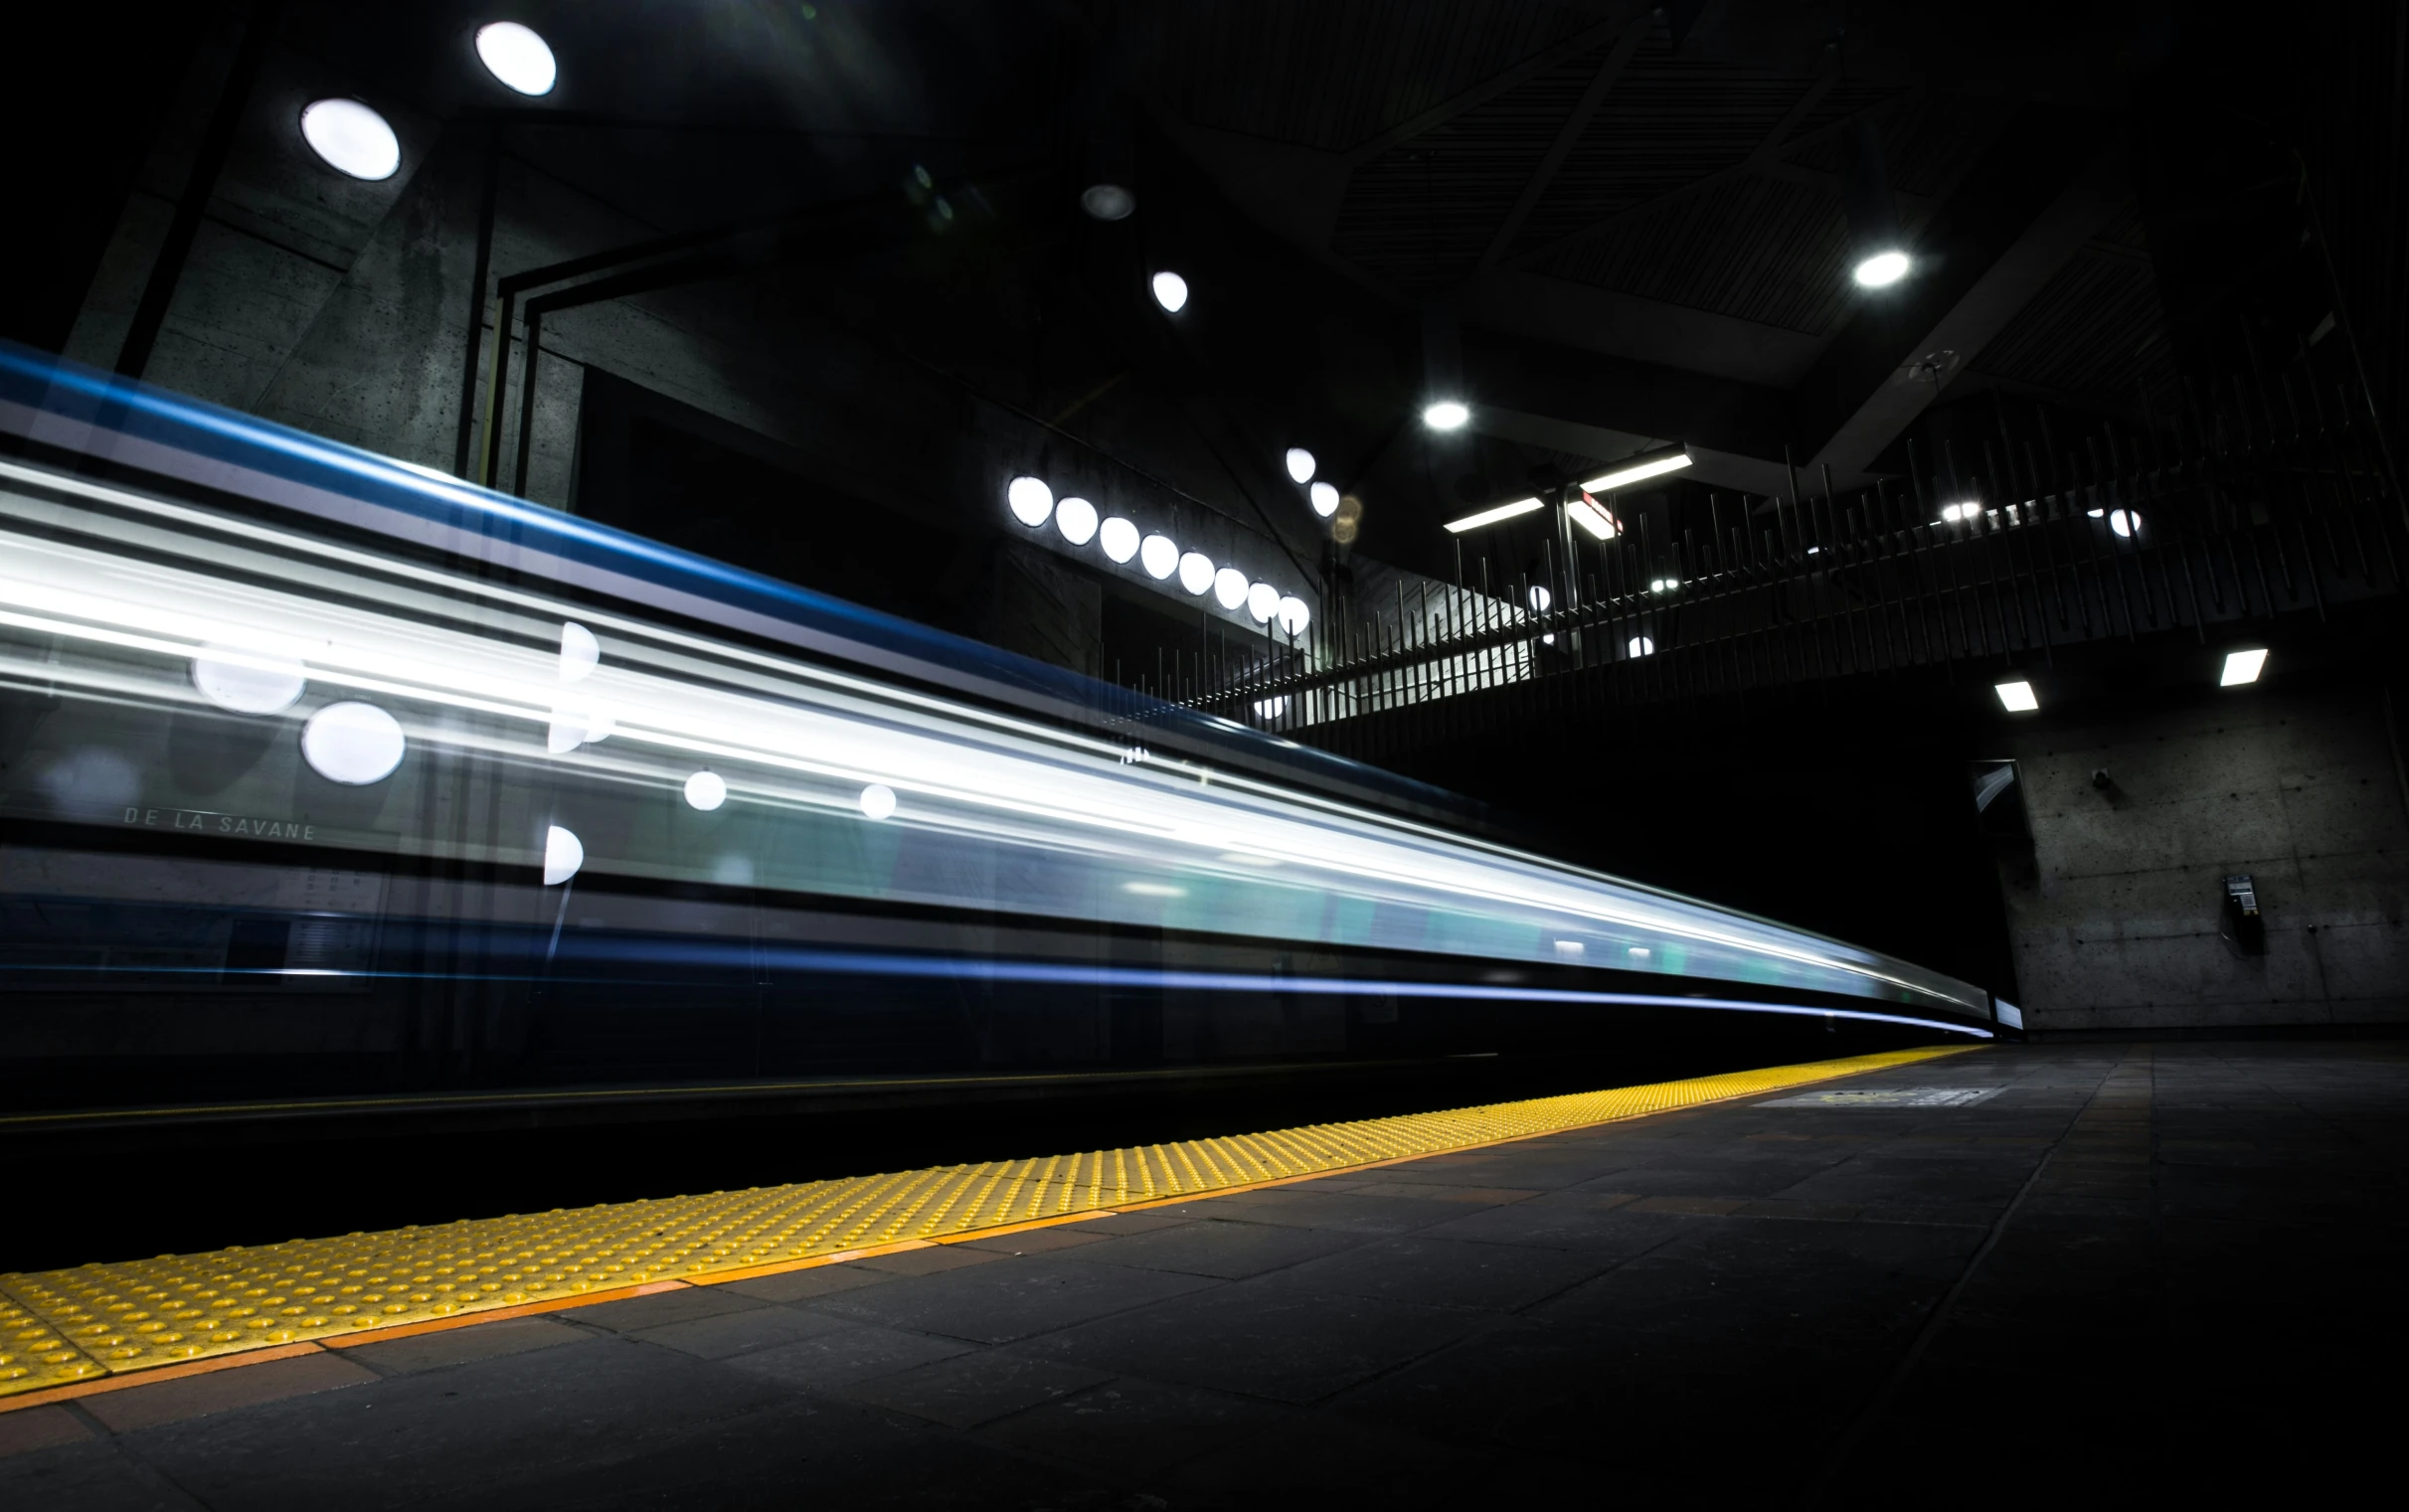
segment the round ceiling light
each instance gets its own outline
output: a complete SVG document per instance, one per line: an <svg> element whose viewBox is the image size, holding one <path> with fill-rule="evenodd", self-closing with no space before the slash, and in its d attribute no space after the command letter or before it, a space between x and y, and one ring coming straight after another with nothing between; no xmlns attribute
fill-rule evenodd
<svg viewBox="0 0 2409 1512"><path fill-rule="evenodd" d="M1277 588L1267 583L1254 583L1247 590L1245 600L1249 614L1259 623L1267 623L1273 618L1278 609L1282 597Z"/></svg>
<svg viewBox="0 0 2409 1512"><path fill-rule="evenodd" d="M1163 271L1153 274L1150 285L1154 299L1166 312L1178 313L1188 301L1189 292L1186 280L1176 272Z"/></svg>
<svg viewBox="0 0 2409 1512"><path fill-rule="evenodd" d="M1627 646L1629 657L1636 658L1651 655L1655 648L1651 637L1641 635L1631 638Z"/></svg>
<svg viewBox="0 0 2409 1512"><path fill-rule="evenodd" d="M475 47L480 60L500 83L523 95L540 96L551 92L558 79L555 55L540 35L520 23L505 21L484 25L475 34Z"/></svg>
<svg viewBox="0 0 2409 1512"><path fill-rule="evenodd" d="M1053 513L1054 497L1049 487L1042 481L1030 476L1021 476L1012 480L1007 489L1007 500L1012 513L1022 524L1033 528L1043 524Z"/></svg>
<svg viewBox="0 0 2409 1512"><path fill-rule="evenodd" d="M882 821L892 816L896 810L898 803L897 796L891 788L882 783L872 783L865 786L859 794L858 803L863 814L873 820Z"/></svg>
<svg viewBox="0 0 2409 1512"><path fill-rule="evenodd" d="M544 886L562 885L575 876L582 867L585 856L582 841L574 832L562 826L548 826L543 863Z"/></svg>
<svg viewBox="0 0 2409 1512"><path fill-rule="evenodd" d="M1276 610L1281 628L1291 636L1301 634L1310 620L1309 607L1301 598L1291 595L1281 598Z"/></svg>
<svg viewBox="0 0 2409 1512"><path fill-rule="evenodd" d="M1911 260L1905 252L1895 250L1889 250L1872 254L1859 261L1853 271L1854 281L1861 286L1871 288L1888 286L1901 280L1911 269Z"/></svg>
<svg viewBox="0 0 2409 1512"><path fill-rule="evenodd" d="M1313 483L1309 490L1310 503L1316 515L1326 519L1335 514L1340 505L1340 494L1334 485L1324 481Z"/></svg>
<svg viewBox="0 0 2409 1512"><path fill-rule="evenodd" d="M1139 552L1140 565L1148 576L1157 581L1169 578L1179 565L1180 553L1175 543L1168 537L1157 534L1147 536L1141 544Z"/></svg>
<svg viewBox="0 0 2409 1512"><path fill-rule="evenodd" d="M2107 518L2111 529L2119 538L2131 538L2141 526L2142 518L2137 512L2120 509L2109 512Z"/></svg>
<svg viewBox="0 0 2409 1512"><path fill-rule="evenodd" d="M278 714L297 700L306 687L306 669L296 660L267 656L232 646L205 645L191 663L191 675L195 688L212 703L231 712L258 715Z"/></svg>
<svg viewBox="0 0 2409 1512"><path fill-rule="evenodd" d="M358 99L326 98L309 103L301 112L300 125L304 140L321 159L341 173L365 181L380 181L392 177L400 167L401 151L396 133L382 115Z"/></svg>
<svg viewBox="0 0 2409 1512"><path fill-rule="evenodd" d="M1431 428L1441 430L1452 430L1460 428L1469 420L1469 411L1465 405L1455 401L1442 401L1429 405L1423 413L1424 423Z"/></svg>
<svg viewBox="0 0 2409 1512"><path fill-rule="evenodd" d="M1314 455L1309 450L1299 447L1291 447L1287 450L1285 459L1288 472L1295 483L1302 484L1310 482L1315 475L1317 463Z"/></svg>
<svg viewBox="0 0 2409 1512"><path fill-rule="evenodd" d="M307 763L323 777L343 785L369 785L385 779L398 767L407 750L403 729L392 715L368 703L348 701L327 705L312 715L303 728L300 747Z"/></svg>
<svg viewBox="0 0 2409 1512"><path fill-rule="evenodd" d="M684 798L692 808L706 812L717 810L724 804L728 795L727 786L723 778L711 771L703 770L690 774L683 787Z"/></svg>
<svg viewBox="0 0 2409 1512"><path fill-rule="evenodd" d="M1118 564L1126 564L1138 553L1140 546L1139 532L1132 522L1120 517L1113 517L1104 521L1099 532L1100 546L1109 559Z"/></svg>
<svg viewBox="0 0 2409 1512"><path fill-rule="evenodd" d="M1212 584L1217 601L1226 609L1236 609L1246 601L1250 588L1247 576L1233 568L1223 568L1214 576Z"/></svg>
<svg viewBox="0 0 2409 1512"><path fill-rule="evenodd" d="M1190 552L1179 558L1178 570L1180 585L1192 594L1202 594L1214 586L1215 568L1210 558L1196 552Z"/></svg>
<svg viewBox="0 0 2409 1512"><path fill-rule="evenodd" d="M1089 187L1081 195L1081 207L1091 218L1105 222L1116 222L1128 218L1134 211L1134 196L1119 184L1099 183Z"/></svg>
<svg viewBox="0 0 2409 1512"><path fill-rule="evenodd" d="M561 628L558 668L559 680L564 684L576 683L592 674L599 664L600 656L599 640L587 627L575 621L564 621Z"/></svg>
<svg viewBox="0 0 2409 1512"><path fill-rule="evenodd" d="M1083 498L1068 497L1061 500L1056 507L1054 518L1063 537L1074 546L1085 545L1097 535L1099 524L1097 511L1091 503Z"/></svg>
<svg viewBox="0 0 2409 1512"><path fill-rule="evenodd" d="M1549 610L1552 604L1552 593L1545 586L1534 586L1529 589L1528 598L1531 608L1535 611L1543 613Z"/></svg>

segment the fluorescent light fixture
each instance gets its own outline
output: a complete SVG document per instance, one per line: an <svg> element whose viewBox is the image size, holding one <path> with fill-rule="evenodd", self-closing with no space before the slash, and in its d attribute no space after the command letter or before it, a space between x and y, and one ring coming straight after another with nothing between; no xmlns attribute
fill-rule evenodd
<svg viewBox="0 0 2409 1512"><path fill-rule="evenodd" d="M1012 514L1025 526L1034 528L1043 524L1051 516L1054 506L1054 497L1050 488L1043 481L1031 476L1013 478L1007 489L1007 501Z"/></svg>
<svg viewBox="0 0 2409 1512"><path fill-rule="evenodd" d="M1528 599L1531 608L1537 612L1546 613L1552 605L1552 594L1548 588L1543 586L1536 586L1529 588Z"/></svg>
<svg viewBox="0 0 2409 1512"><path fill-rule="evenodd" d="M539 96L549 93L557 83L557 64L552 51L540 35L520 23L506 21L487 24L475 33L475 47L479 58L498 81L522 95Z"/></svg>
<svg viewBox="0 0 2409 1512"><path fill-rule="evenodd" d="M1260 718L1275 719L1284 714L1289 706L1289 697L1284 695L1267 700L1258 701L1253 705L1255 714Z"/></svg>
<svg viewBox="0 0 2409 1512"><path fill-rule="evenodd" d="M1534 497L1495 506L1446 524L1445 529L1451 533L1462 533L1512 518L1535 512L1543 507L1540 500Z"/></svg>
<svg viewBox="0 0 2409 1512"><path fill-rule="evenodd" d="M1628 655L1633 658L1636 658L1654 654L1655 647L1651 636L1639 635L1631 638L1627 646Z"/></svg>
<svg viewBox="0 0 2409 1512"><path fill-rule="evenodd" d="M1613 519L1587 499L1576 499L1567 504L1567 512L1572 521L1598 541L1612 540L1619 533Z"/></svg>
<svg viewBox="0 0 2409 1512"><path fill-rule="evenodd" d="M1310 621L1310 607L1299 597L1291 595L1281 598L1276 611L1280 627L1291 636L1301 634Z"/></svg>
<svg viewBox="0 0 2409 1512"><path fill-rule="evenodd" d="M1311 506L1316 515L1322 518L1329 518L1335 514L1340 504L1340 494L1334 485L1323 480L1310 484L1309 495Z"/></svg>
<svg viewBox="0 0 2409 1512"><path fill-rule="evenodd" d="M299 661L230 646L210 644L191 660L191 676L195 689L213 704L230 712L269 716L283 711L300 697L306 686L306 670Z"/></svg>
<svg viewBox="0 0 2409 1512"><path fill-rule="evenodd" d="M1287 469L1292 480L1301 485L1312 481L1316 471L1316 459L1313 453L1302 447L1291 447L1287 450L1285 458Z"/></svg>
<svg viewBox="0 0 2409 1512"><path fill-rule="evenodd" d="M1214 577L1212 585L1217 601L1226 609L1235 609L1247 601L1251 586L1246 575L1233 568L1222 568Z"/></svg>
<svg viewBox="0 0 2409 1512"><path fill-rule="evenodd" d="M1182 275L1169 271L1154 273L1150 282L1151 291L1156 301L1166 312L1177 313L1185 306L1189 296L1188 286Z"/></svg>
<svg viewBox="0 0 2409 1512"><path fill-rule="evenodd" d="M1141 568L1150 578L1159 581L1169 578L1178 567L1180 554L1176 544L1166 536L1156 534L1145 537L1139 548L1139 560Z"/></svg>
<svg viewBox="0 0 2409 1512"><path fill-rule="evenodd" d="M323 161L345 175L365 181L379 181L393 177L400 165L401 151L396 134L383 116L362 101L344 98L324 98L308 104L301 112L300 127L305 141Z"/></svg>
<svg viewBox="0 0 2409 1512"><path fill-rule="evenodd" d="M1123 890L1137 896L1164 898L1177 898L1186 896L1186 889L1171 885L1148 882L1130 882L1123 885Z"/></svg>
<svg viewBox="0 0 2409 1512"><path fill-rule="evenodd" d="M882 821L892 816L898 807L897 795L886 784L873 782L863 787L858 798L859 808L866 817L875 821Z"/></svg>
<svg viewBox="0 0 2409 1512"><path fill-rule="evenodd" d="M1648 959L1652 953L1649 947L1635 945L1628 947L1628 954L1633 957L1640 959Z"/></svg>
<svg viewBox="0 0 2409 1512"><path fill-rule="evenodd" d="M2039 707L2036 695L2029 681L2015 680L1995 684L1995 691L2004 709L2009 712L2033 712Z"/></svg>
<svg viewBox="0 0 2409 1512"><path fill-rule="evenodd" d="M1570 957L1579 957L1585 955L1586 947L1583 941L1559 938L1553 942L1553 947L1558 955Z"/></svg>
<svg viewBox="0 0 2409 1512"><path fill-rule="evenodd" d="M572 831L554 824L547 829L543 861L543 880L545 886L558 886L566 883L579 872L586 856L581 839Z"/></svg>
<svg viewBox="0 0 2409 1512"><path fill-rule="evenodd" d="M1955 523L1974 518L1981 512L1980 504L1974 502L1958 502L1944 505L1940 512L1940 519L1945 522Z"/></svg>
<svg viewBox="0 0 2409 1512"><path fill-rule="evenodd" d="M1463 427L1469 420L1469 409L1462 403L1455 401L1439 401L1428 406L1423 413L1423 420L1428 427L1439 430L1453 430Z"/></svg>
<svg viewBox="0 0 2409 1512"><path fill-rule="evenodd" d="M1581 485L1584 490L1593 495L1613 491L1646 479L1688 467L1693 462L1684 448L1640 458L1622 465Z"/></svg>
<svg viewBox="0 0 2409 1512"><path fill-rule="evenodd" d="M1099 534L1100 546L1109 559L1118 564L1125 564L1138 554L1140 547L1139 532L1132 522L1120 517L1114 517L1103 521Z"/></svg>
<svg viewBox="0 0 2409 1512"><path fill-rule="evenodd" d="M564 621L561 625L558 670L559 680L565 685L582 681L593 673L600 664L600 642L590 629L575 621Z"/></svg>
<svg viewBox="0 0 2409 1512"><path fill-rule="evenodd" d="M302 730L301 747L304 758L319 775L343 785L371 785L386 778L398 767L406 753L406 738L397 720L388 712L364 702L347 701L326 705L310 717Z"/></svg>
<svg viewBox="0 0 2409 1512"><path fill-rule="evenodd" d="M1853 271L1853 278L1859 286L1871 288L1893 285L1907 275L1912 265L1910 257L1903 251L1889 250L1874 253L1858 262Z"/></svg>
<svg viewBox="0 0 2409 1512"><path fill-rule="evenodd" d="M1178 559L1178 574L1181 587L1192 594L1202 594L1214 586L1215 568L1211 559L1198 552L1188 552Z"/></svg>
<svg viewBox="0 0 2409 1512"><path fill-rule="evenodd" d="M1061 500L1056 506L1054 516L1058 528L1064 538L1073 546L1083 546L1094 538L1099 526L1098 514L1094 506L1084 498L1070 497Z"/></svg>
<svg viewBox="0 0 2409 1512"><path fill-rule="evenodd" d="M1250 616L1259 623L1268 623L1276 614L1282 598L1278 589L1269 584L1258 582L1248 587L1245 601Z"/></svg>
<svg viewBox="0 0 2409 1512"><path fill-rule="evenodd" d="M2121 538L2130 538L2137 533L2142 523L2142 517L2136 512L2119 509L2110 512L2107 517L2111 531Z"/></svg>
<svg viewBox="0 0 2409 1512"><path fill-rule="evenodd" d="M1081 194L1081 204L1084 212L1094 219L1105 222L1117 222L1127 218L1134 211L1134 197L1128 190L1118 185L1108 183L1099 183L1089 187Z"/></svg>
<svg viewBox="0 0 2409 1512"><path fill-rule="evenodd" d="M1664 593L1676 590L1680 586L1679 580L1672 578L1658 578L1651 581L1649 587L1651 592Z"/></svg>
<svg viewBox="0 0 2409 1512"><path fill-rule="evenodd" d="M2260 677L2269 653L2265 648L2235 650L2226 655L2220 679L2220 686L2237 686L2253 683Z"/></svg>
<svg viewBox="0 0 2409 1512"><path fill-rule="evenodd" d="M707 812L717 810L726 802L728 792L725 780L714 772L703 770L691 774L683 785L683 795L687 803L696 810Z"/></svg>

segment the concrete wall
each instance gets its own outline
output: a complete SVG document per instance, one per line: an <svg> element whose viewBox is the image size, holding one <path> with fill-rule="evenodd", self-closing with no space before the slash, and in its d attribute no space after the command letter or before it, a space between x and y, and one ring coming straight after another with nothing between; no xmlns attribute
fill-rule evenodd
<svg viewBox="0 0 2409 1512"><path fill-rule="evenodd" d="M2409 813L2381 695L2373 690L2287 694L2273 688L2236 691L2192 707L2077 729L2036 729L2013 742L2034 841L2031 868L2008 867L2004 888L2022 1005L2035 1031L2373 1023L2409 1019ZM2239 955L2219 937L2223 876L2254 875L2266 927L2266 954ZM2112 785L2097 790L2091 775L2104 767Z"/></svg>

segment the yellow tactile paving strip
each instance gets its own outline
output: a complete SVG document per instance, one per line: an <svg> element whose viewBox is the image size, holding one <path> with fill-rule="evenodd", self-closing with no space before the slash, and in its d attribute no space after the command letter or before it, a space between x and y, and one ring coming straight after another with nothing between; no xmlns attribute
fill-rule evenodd
<svg viewBox="0 0 2409 1512"><path fill-rule="evenodd" d="M496 1311L560 1305L648 1283L697 1283L806 1264L882 1246L931 1243L1456 1150L1781 1090L1961 1052L1971 1047L1936 1047L1560 1096L1234 1136L598 1206L0 1277L0 1398L192 1361Z"/></svg>

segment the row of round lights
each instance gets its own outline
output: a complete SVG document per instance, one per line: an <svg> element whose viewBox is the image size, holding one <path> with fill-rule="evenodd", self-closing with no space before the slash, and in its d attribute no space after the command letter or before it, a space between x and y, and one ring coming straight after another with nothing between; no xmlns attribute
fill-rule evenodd
<svg viewBox="0 0 2409 1512"><path fill-rule="evenodd" d="M1037 477L1015 477L1006 488L1007 505L1016 520L1034 530L1051 520L1066 542L1078 548L1095 542L1113 563L1123 566L1133 560L1148 577L1158 582L1176 578L1181 588L1195 596L1210 591L1225 610L1245 609L1259 624L1276 622L1290 635L1301 634L1310 620L1309 606L1296 595L1285 595L1269 583L1250 581L1247 575L1232 567L1218 567L1208 556L1192 550L1183 552L1169 536L1141 533L1135 524L1119 515L1102 519L1091 501L1072 495L1057 500L1051 488Z"/></svg>
<svg viewBox="0 0 2409 1512"><path fill-rule="evenodd" d="M326 97L307 104L300 113L300 131L306 143L329 166L350 177L371 182L389 179L400 169L402 153L398 137L386 117L365 102L346 97ZM541 35L518 22L490 22L475 32L476 55L496 81L519 94L533 97L551 93L558 81L557 61Z"/></svg>

